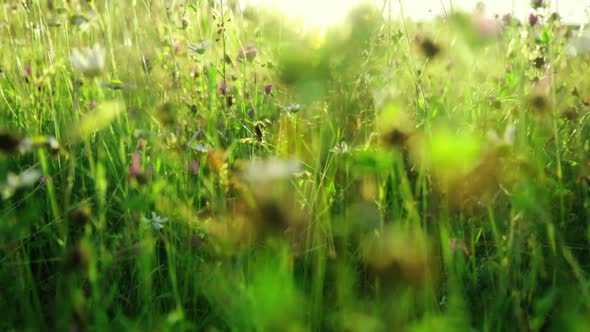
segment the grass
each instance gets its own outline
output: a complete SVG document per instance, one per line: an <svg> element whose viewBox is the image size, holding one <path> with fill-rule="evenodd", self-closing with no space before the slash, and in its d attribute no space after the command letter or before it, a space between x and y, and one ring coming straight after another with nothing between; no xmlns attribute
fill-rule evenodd
<svg viewBox="0 0 590 332"><path fill-rule="evenodd" d="M508 21L501 27L481 17L457 13L429 23L384 20L380 9L362 5L352 10L346 22L320 33L260 8L242 13L207 1L2 1L0 25L0 184L0 330L108 331L548 331L582 331L590 329L589 188L588 56L566 54L571 33L543 8L536 9L540 22Z"/></svg>

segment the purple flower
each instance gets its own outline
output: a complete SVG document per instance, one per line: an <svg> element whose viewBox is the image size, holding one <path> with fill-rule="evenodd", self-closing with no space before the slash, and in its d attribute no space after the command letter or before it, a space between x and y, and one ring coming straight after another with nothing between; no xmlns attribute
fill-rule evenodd
<svg viewBox="0 0 590 332"><path fill-rule="evenodd" d="M223 95L227 95L229 93L230 89L226 82L224 81L218 85L218 92Z"/></svg>
<svg viewBox="0 0 590 332"><path fill-rule="evenodd" d="M533 9L537 9L541 8L545 6L545 0L531 0L530 4Z"/></svg>
<svg viewBox="0 0 590 332"><path fill-rule="evenodd" d="M139 153L133 153L132 157L132 161L129 167L129 175L132 176L137 176L142 174L141 159L141 157Z"/></svg>
<svg viewBox="0 0 590 332"><path fill-rule="evenodd" d="M24 73L23 73L25 77L30 77L32 73L32 68L30 64L27 64L24 68Z"/></svg>
<svg viewBox="0 0 590 332"><path fill-rule="evenodd" d="M238 56L237 57L239 61L244 61L244 59L245 59L250 62L254 60L257 57L258 53L258 49L253 45L251 44L246 47L246 49L242 49L238 52Z"/></svg>
<svg viewBox="0 0 590 332"><path fill-rule="evenodd" d="M52 181L52 177L48 176L44 176L40 178L39 183L41 186L45 186L48 182Z"/></svg>
<svg viewBox="0 0 590 332"><path fill-rule="evenodd" d="M539 23L539 16L533 13L531 13L528 18L528 21L531 26L534 26Z"/></svg>
<svg viewBox="0 0 590 332"><path fill-rule="evenodd" d="M193 160L188 166L188 170L191 175L197 175L199 172L200 166L200 162L197 160Z"/></svg>
<svg viewBox="0 0 590 332"><path fill-rule="evenodd" d="M183 45L180 43L176 43L173 45L173 49L174 53L178 54L179 53L183 50Z"/></svg>
<svg viewBox="0 0 590 332"><path fill-rule="evenodd" d="M271 94L273 89L273 85L271 84L267 84L264 88L264 90L265 94L269 95Z"/></svg>
<svg viewBox="0 0 590 332"><path fill-rule="evenodd" d="M254 119L254 118L256 114L256 112L254 108L250 108L247 112L248 115L250 119Z"/></svg>

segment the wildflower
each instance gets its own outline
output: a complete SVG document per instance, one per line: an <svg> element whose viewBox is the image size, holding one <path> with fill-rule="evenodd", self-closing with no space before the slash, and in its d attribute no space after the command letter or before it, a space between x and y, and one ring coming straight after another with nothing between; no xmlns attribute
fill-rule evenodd
<svg viewBox="0 0 590 332"><path fill-rule="evenodd" d="M53 180L54 179L50 176L42 176L39 181L39 183L41 186L45 186L45 185Z"/></svg>
<svg viewBox="0 0 590 332"><path fill-rule="evenodd" d="M197 142L193 142L188 144L188 147L198 152L206 153L207 152L211 149L209 145L205 144L195 143Z"/></svg>
<svg viewBox="0 0 590 332"><path fill-rule="evenodd" d="M350 152L350 150L346 142L344 141L343 141L338 145L337 145L330 150L330 152L337 154L346 154Z"/></svg>
<svg viewBox="0 0 590 332"><path fill-rule="evenodd" d="M531 13L528 18L528 23L529 21L530 26L534 26L538 24L540 19L539 16L533 13Z"/></svg>
<svg viewBox="0 0 590 332"><path fill-rule="evenodd" d="M134 177L142 174L141 159L141 157L139 153L134 153L132 156L132 161L129 167L129 175Z"/></svg>
<svg viewBox="0 0 590 332"><path fill-rule="evenodd" d="M69 56L69 60L71 64L73 69L80 71L84 75L91 78L98 76L102 71L104 69L106 57L106 50L97 43L91 48L87 48L81 49L74 48L71 55Z"/></svg>
<svg viewBox="0 0 590 332"><path fill-rule="evenodd" d="M175 54L179 54L182 50L183 49L183 45L180 43L174 43L173 46L173 50Z"/></svg>
<svg viewBox="0 0 590 332"><path fill-rule="evenodd" d="M250 119L254 119L256 114L256 110L255 109L251 107L247 112L248 116Z"/></svg>
<svg viewBox="0 0 590 332"><path fill-rule="evenodd" d="M545 0L531 0L530 2L530 6L534 9L544 8L547 4Z"/></svg>
<svg viewBox="0 0 590 332"><path fill-rule="evenodd" d="M141 138L140 138L137 143L136 148L139 151L143 151L146 146L147 142L145 139Z"/></svg>
<svg viewBox="0 0 590 332"><path fill-rule="evenodd" d="M264 91L266 95L270 95L271 94L273 89L273 85L271 84L267 84L264 89Z"/></svg>
<svg viewBox="0 0 590 332"><path fill-rule="evenodd" d="M228 107L232 107L236 102L236 100L234 96L232 95L227 95L226 98L226 103Z"/></svg>
<svg viewBox="0 0 590 332"><path fill-rule="evenodd" d="M556 12L554 12L550 15L549 20L550 23L560 22L561 18L560 14Z"/></svg>
<svg viewBox="0 0 590 332"><path fill-rule="evenodd" d="M440 53L440 47L433 41L429 38L425 38L419 44L420 48L426 57L430 58L434 57Z"/></svg>
<svg viewBox="0 0 590 332"><path fill-rule="evenodd" d="M188 170L191 175L196 175L199 173L200 165L200 161L196 160L193 160L188 166Z"/></svg>
<svg viewBox="0 0 590 332"><path fill-rule="evenodd" d="M538 112L539 113L543 113L550 108L550 104L548 100L544 95L540 94L534 94L530 99L530 103L534 111Z"/></svg>
<svg viewBox="0 0 590 332"><path fill-rule="evenodd" d="M283 108L283 110L289 113L297 113L305 108L304 107L304 106L300 104L291 104Z"/></svg>
<svg viewBox="0 0 590 332"><path fill-rule="evenodd" d="M187 45L187 48L193 52L197 53L198 54L203 55L206 51L213 43L209 40L204 40L194 45Z"/></svg>
<svg viewBox="0 0 590 332"><path fill-rule="evenodd" d="M185 18L184 17L181 21L181 26L180 28L184 30L188 28L189 24L188 20Z"/></svg>
<svg viewBox="0 0 590 332"><path fill-rule="evenodd" d="M539 69L540 69L546 64L545 59L544 57L540 56L533 59L533 63L536 68Z"/></svg>
<svg viewBox="0 0 590 332"><path fill-rule="evenodd" d="M151 225L154 229L158 231L162 229L163 229L164 225L168 220L168 218L163 218L159 216L154 212L152 210L151 217L152 218L144 218L144 223Z"/></svg>
<svg viewBox="0 0 590 332"><path fill-rule="evenodd" d="M24 77L28 79L32 74L32 68L30 64L27 64L24 68L24 69L23 73Z"/></svg>
<svg viewBox="0 0 590 332"><path fill-rule="evenodd" d="M230 92L230 88L229 87L225 81L222 81L218 86L217 90L219 94L226 95Z"/></svg>
<svg viewBox="0 0 590 332"><path fill-rule="evenodd" d="M410 138L413 134L413 132L405 131L399 128L393 128L386 132L381 135L381 139L382 143L386 146L393 147L400 147L405 148Z"/></svg>
<svg viewBox="0 0 590 332"><path fill-rule="evenodd" d="M31 187L37 183L42 176L42 172L37 169L31 168L24 171L19 174L9 173L7 177L6 183L0 185L0 192L2 195L3 199L7 199L11 197L19 190L24 188Z"/></svg>
<svg viewBox="0 0 590 332"><path fill-rule="evenodd" d="M255 45L249 44L246 49L241 49L238 53L238 57L237 55L238 60L242 62L245 60L251 62L257 57L258 53L258 50Z"/></svg>
<svg viewBox="0 0 590 332"><path fill-rule="evenodd" d="M60 148L59 142L55 138L51 136L38 136L23 138L15 134L4 134L0 133L0 151L4 150L5 152L16 152L23 153L30 152L38 148L48 148L51 153L57 153ZM12 147L12 151L8 149L11 145L16 143L16 141L9 141L19 139L18 145ZM3 144L6 144L6 149L3 149Z"/></svg>

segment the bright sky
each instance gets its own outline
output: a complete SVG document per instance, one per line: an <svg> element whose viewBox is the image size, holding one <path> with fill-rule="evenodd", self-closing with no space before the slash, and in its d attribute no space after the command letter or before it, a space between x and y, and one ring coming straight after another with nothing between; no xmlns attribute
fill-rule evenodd
<svg viewBox="0 0 590 332"><path fill-rule="evenodd" d="M258 4L274 6L291 16L303 18L306 24L323 26L337 22L345 16L349 8L355 4L364 0L240 0L246 3ZM399 15L401 1L405 15L417 20L427 19L439 15L451 8L472 11L479 1L475 0L391 0L393 15ZM558 9L565 22L578 23L588 22L590 11L590 0L551 0L551 6L553 10ZM484 2L489 13L502 15L506 13L513 13L517 18L525 19L531 11L528 0L489 0ZM367 0L382 6L384 0Z"/></svg>

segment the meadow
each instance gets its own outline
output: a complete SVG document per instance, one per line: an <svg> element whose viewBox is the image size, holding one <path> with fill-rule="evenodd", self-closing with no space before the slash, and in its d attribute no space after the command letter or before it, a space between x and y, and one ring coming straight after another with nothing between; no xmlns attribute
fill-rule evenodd
<svg viewBox="0 0 590 332"><path fill-rule="evenodd" d="M531 1L531 15L525 21L476 13L449 12L432 22L413 22L401 15L396 20L382 14L397 4L387 0L382 7L358 4L344 21L324 29L306 26L263 7L240 11L232 1L105 1L0 0L0 331L590 331L590 125L589 47L541 1Z"/></svg>

